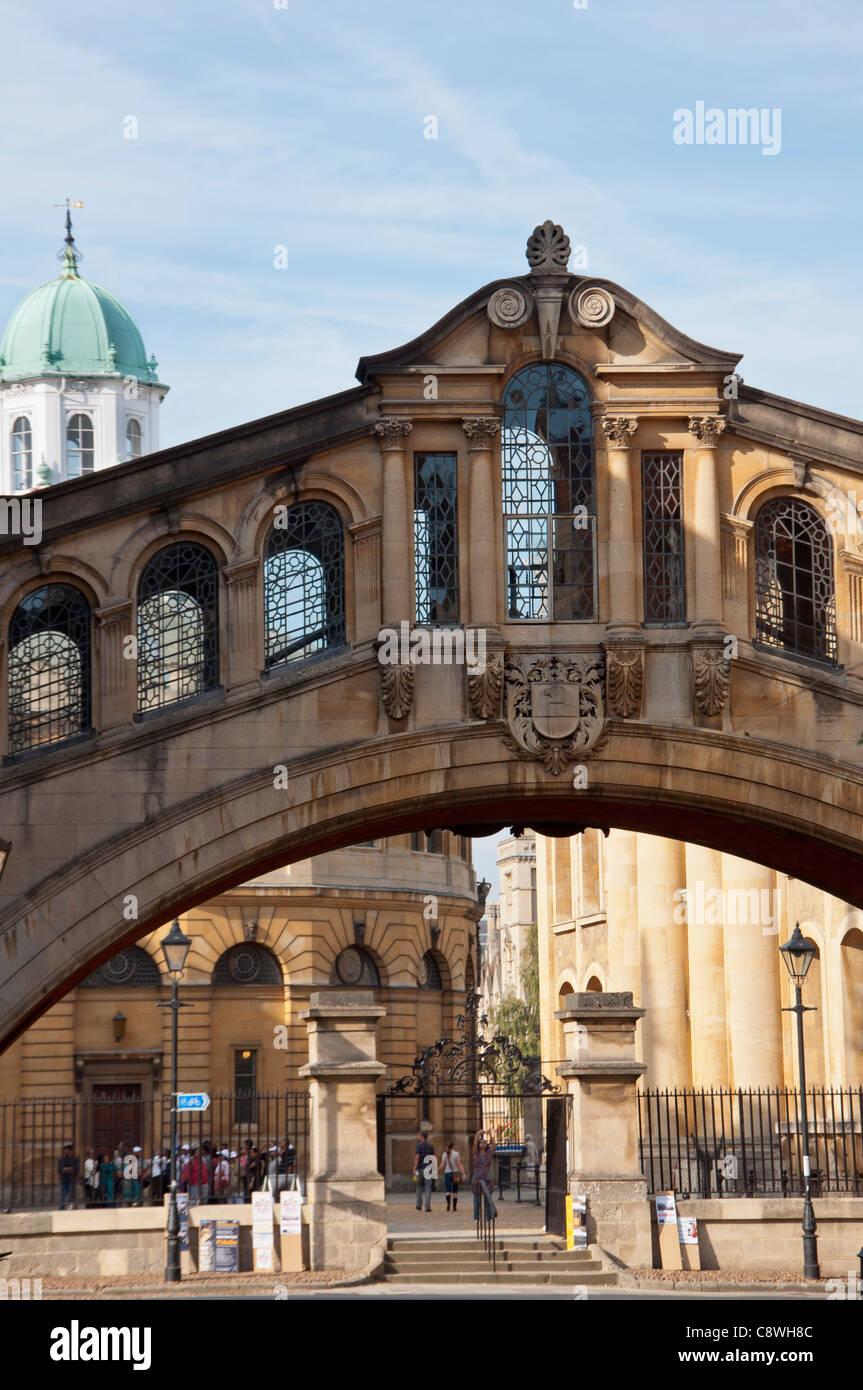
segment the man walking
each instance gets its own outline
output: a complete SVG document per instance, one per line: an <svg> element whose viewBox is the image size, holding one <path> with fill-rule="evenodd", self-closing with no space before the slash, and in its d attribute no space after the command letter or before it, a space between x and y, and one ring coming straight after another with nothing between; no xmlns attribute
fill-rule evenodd
<svg viewBox="0 0 863 1390"><path fill-rule="evenodd" d="M72 1144L65 1144L60 1158L57 1165L57 1170L60 1183L60 1209L63 1210L67 1207L74 1209L75 1186L79 1165L78 1157L74 1154Z"/></svg>
<svg viewBox="0 0 863 1390"><path fill-rule="evenodd" d="M432 1183L437 1171L437 1163L433 1146L429 1141L427 1131L422 1131L417 1142L415 1154L414 1171L417 1185L416 1192L416 1209L421 1211L423 1191L425 1192L425 1211L429 1213L431 1209L430 1202Z"/></svg>

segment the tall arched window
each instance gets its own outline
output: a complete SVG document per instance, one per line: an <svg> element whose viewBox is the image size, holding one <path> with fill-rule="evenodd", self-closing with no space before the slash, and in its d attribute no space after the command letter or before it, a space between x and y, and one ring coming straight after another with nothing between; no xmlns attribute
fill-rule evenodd
<svg viewBox="0 0 863 1390"><path fill-rule="evenodd" d="M13 474L13 491L29 490L32 486L32 435L30 422L27 417L20 417L15 420L12 428L11 447Z"/></svg>
<svg viewBox="0 0 863 1390"><path fill-rule="evenodd" d="M12 754L65 740L90 728L90 671L91 623L89 603L80 591L66 584L49 584L30 593L17 607L10 622L8 680L9 706L9 747Z"/></svg>
<svg viewBox="0 0 863 1390"><path fill-rule="evenodd" d="M147 564L138 586L138 705L140 713L146 713L200 694L218 685L218 582L217 561L207 548L191 542L182 542L159 551Z"/></svg>
<svg viewBox="0 0 863 1390"><path fill-rule="evenodd" d="M779 497L768 501L759 510L755 522L756 641L764 646L835 664L837 659L837 648L832 547L826 525L811 506L795 498Z"/></svg>
<svg viewBox="0 0 863 1390"><path fill-rule="evenodd" d="M142 455L142 432L140 422L133 417L128 417L126 424L126 460L136 459Z"/></svg>
<svg viewBox="0 0 863 1390"><path fill-rule="evenodd" d="M91 416L81 413L77 413L68 418L66 430L66 469L68 478L77 478L94 470L94 431Z"/></svg>
<svg viewBox="0 0 863 1390"><path fill-rule="evenodd" d="M502 439L503 494L508 614L511 619L591 621L596 619L595 502L593 428L588 387L577 371L558 363L532 365L517 372L505 388Z"/></svg>
<svg viewBox="0 0 863 1390"><path fill-rule="evenodd" d="M418 972L418 986L422 989L439 991L443 989L441 969L437 957L433 951L427 951L421 959Z"/></svg>
<svg viewBox="0 0 863 1390"><path fill-rule="evenodd" d="M291 507L271 528L267 541L264 568L266 650L266 669L345 643L344 536L341 518L333 507L321 501L306 501Z"/></svg>

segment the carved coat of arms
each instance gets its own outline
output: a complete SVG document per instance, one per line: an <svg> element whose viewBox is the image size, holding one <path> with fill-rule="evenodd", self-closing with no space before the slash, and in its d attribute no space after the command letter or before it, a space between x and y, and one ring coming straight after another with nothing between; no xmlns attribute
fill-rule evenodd
<svg viewBox="0 0 863 1390"><path fill-rule="evenodd" d="M604 728L603 688L605 671L600 657L580 657L541 656L508 658L505 666L506 714L512 737L505 739L505 745L521 759L539 759L552 774L557 775L596 745Z"/></svg>

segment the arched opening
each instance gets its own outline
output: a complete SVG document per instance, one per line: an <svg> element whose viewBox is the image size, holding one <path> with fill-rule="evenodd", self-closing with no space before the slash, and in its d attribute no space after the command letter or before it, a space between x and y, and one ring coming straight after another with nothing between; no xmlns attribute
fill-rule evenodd
<svg viewBox="0 0 863 1390"><path fill-rule="evenodd" d="M141 456L143 452L142 430L140 422L135 417L129 417L126 422L125 455L127 460L135 459Z"/></svg>
<svg viewBox="0 0 863 1390"><path fill-rule="evenodd" d="M585 992L603 992L603 986L599 978L595 975L591 975L585 986Z"/></svg>
<svg viewBox="0 0 863 1390"><path fill-rule="evenodd" d="M215 965L212 978L213 986L246 986L283 985L283 972L278 959L270 949L260 943L245 942L233 945L220 956Z"/></svg>
<svg viewBox="0 0 863 1390"><path fill-rule="evenodd" d="M795 498L779 497L765 502L756 514L754 535L756 600L755 641L760 646L833 664L837 662L837 647L832 546L826 526L812 506Z"/></svg>
<svg viewBox="0 0 863 1390"><path fill-rule="evenodd" d="M218 571L214 556L204 546L186 541L157 551L145 568L138 586L138 714L149 713L193 697L218 686Z"/></svg>
<svg viewBox="0 0 863 1390"><path fill-rule="evenodd" d="M555 1060L559 1063L565 1060L568 1056L566 1039L563 1022L557 1019L557 1051ZM566 981L561 984L558 994L557 1007L558 1011L566 1009L569 1005L574 991L571 983Z"/></svg>
<svg viewBox="0 0 863 1390"><path fill-rule="evenodd" d="M58 743L88 730L90 722L91 617L89 604L82 593L68 584L50 584L29 593L16 608L9 626L8 696L10 754L22 753L46 744Z"/></svg>
<svg viewBox="0 0 863 1390"><path fill-rule="evenodd" d="M32 460L32 434L29 418L21 416L13 422L11 440L12 468L12 482L14 491L29 490L33 485Z"/></svg>
<svg viewBox="0 0 863 1390"><path fill-rule="evenodd" d="M356 944L343 949L338 955L334 964L329 983L336 986L375 989L382 985L377 965L368 951Z"/></svg>
<svg viewBox="0 0 863 1390"><path fill-rule="evenodd" d="M89 415L82 413L75 413L68 420L66 430L66 472L68 479L77 478L94 471L94 431L92 419Z"/></svg>
<svg viewBox="0 0 863 1390"><path fill-rule="evenodd" d="M343 644L346 640L344 554L344 530L338 512L328 504L317 500L298 503L274 522L267 539L264 564L265 630L265 662L267 669Z"/></svg>
<svg viewBox="0 0 863 1390"><path fill-rule="evenodd" d="M511 620L552 621L594 621L597 613L595 549L596 516L593 429L590 394L583 377L561 362L527 366L515 374L508 383L503 396L504 415L502 433L503 500L508 614Z"/></svg>

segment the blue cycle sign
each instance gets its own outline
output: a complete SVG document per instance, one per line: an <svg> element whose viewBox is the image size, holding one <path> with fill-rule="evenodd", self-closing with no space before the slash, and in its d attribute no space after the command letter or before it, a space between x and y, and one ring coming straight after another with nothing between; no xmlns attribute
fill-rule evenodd
<svg viewBox="0 0 863 1390"><path fill-rule="evenodd" d="M201 1092L197 1093L177 1093L177 1111L203 1111L207 1110L210 1104L210 1097L208 1093Z"/></svg>

